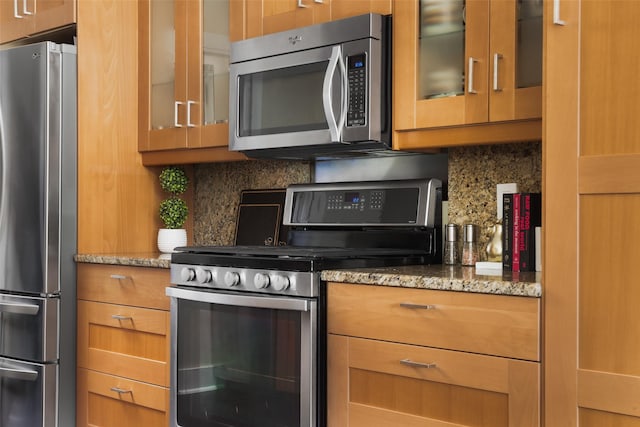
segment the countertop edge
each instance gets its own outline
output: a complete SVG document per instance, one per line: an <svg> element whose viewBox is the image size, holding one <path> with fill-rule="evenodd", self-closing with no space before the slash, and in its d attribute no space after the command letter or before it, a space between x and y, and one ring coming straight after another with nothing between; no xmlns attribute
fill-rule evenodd
<svg viewBox="0 0 640 427"><path fill-rule="evenodd" d="M91 254L78 254L74 256L75 263L85 263L100 264L145 267L170 269L170 256L166 257L163 257L159 254L137 254L127 255L103 254L99 255Z"/></svg>
<svg viewBox="0 0 640 427"><path fill-rule="evenodd" d="M466 279L455 277L441 277L436 274L422 273L402 273L391 271L387 272L381 271L366 271L366 269L358 270L326 270L321 273L322 281L369 285L448 291L529 297L540 298L542 294L542 287L540 282L525 282L504 280L496 276L495 280L488 276L477 276Z"/></svg>

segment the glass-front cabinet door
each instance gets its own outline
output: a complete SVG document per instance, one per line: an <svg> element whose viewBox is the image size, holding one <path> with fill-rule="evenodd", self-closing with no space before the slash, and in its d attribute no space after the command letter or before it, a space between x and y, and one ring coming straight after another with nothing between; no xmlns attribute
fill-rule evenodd
<svg viewBox="0 0 640 427"><path fill-rule="evenodd" d="M139 151L146 151L207 147L222 147L228 144L228 115L230 28L230 8L242 7L242 1L216 0L145 0L140 3L140 95L139 112L140 118ZM234 27L242 33L242 23Z"/></svg>
<svg viewBox="0 0 640 427"><path fill-rule="evenodd" d="M396 131L484 123L541 117L541 83L542 39L541 0L417 0L394 3L394 120Z"/></svg>
<svg viewBox="0 0 640 427"><path fill-rule="evenodd" d="M492 0L491 5L491 32L490 43L491 51L490 64L491 72L489 121L495 121L527 119L541 117L542 105L542 0Z"/></svg>

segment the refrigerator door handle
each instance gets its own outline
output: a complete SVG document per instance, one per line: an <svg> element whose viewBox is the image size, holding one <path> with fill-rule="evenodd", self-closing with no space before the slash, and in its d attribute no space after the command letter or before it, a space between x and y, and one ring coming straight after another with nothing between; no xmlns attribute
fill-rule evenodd
<svg viewBox="0 0 640 427"><path fill-rule="evenodd" d="M0 378L6 378L27 381L36 381L38 377L38 372L33 370L12 368L0 366Z"/></svg>
<svg viewBox="0 0 640 427"><path fill-rule="evenodd" d="M0 301L0 312L9 313L19 314L30 315L34 316L38 314L39 310L39 306L34 304L26 304L7 302Z"/></svg>

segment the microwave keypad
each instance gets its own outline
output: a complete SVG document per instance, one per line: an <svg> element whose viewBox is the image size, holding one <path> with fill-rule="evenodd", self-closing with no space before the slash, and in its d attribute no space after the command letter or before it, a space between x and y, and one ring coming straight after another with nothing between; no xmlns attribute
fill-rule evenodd
<svg viewBox="0 0 640 427"><path fill-rule="evenodd" d="M366 58L365 53L348 57L348 72L349 94L349 104L347 114L347 121L346 125L349 127L354 126L364 126L366 122Z"/></svg>

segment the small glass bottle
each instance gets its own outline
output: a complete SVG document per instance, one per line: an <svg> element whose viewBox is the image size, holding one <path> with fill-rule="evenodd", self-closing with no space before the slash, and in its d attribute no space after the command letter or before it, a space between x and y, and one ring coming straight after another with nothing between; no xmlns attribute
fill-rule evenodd
<svg viewBox="0 0 640 427"><path fill-rule="evenodd" d="M463 230L463 238L462 255L461 264L465 266L474 266L477 261L479 261L479 253L477 239L477 226L474 224L465 224Z"/></svg>
<svg viewBox="0 0 640 427"><path fill-rule="evenodd" d="M445 228L444 256L443 260L444 264L450 265L454 265L459 263L458 243L458 232L456 224L447 224Z"/></svg>

